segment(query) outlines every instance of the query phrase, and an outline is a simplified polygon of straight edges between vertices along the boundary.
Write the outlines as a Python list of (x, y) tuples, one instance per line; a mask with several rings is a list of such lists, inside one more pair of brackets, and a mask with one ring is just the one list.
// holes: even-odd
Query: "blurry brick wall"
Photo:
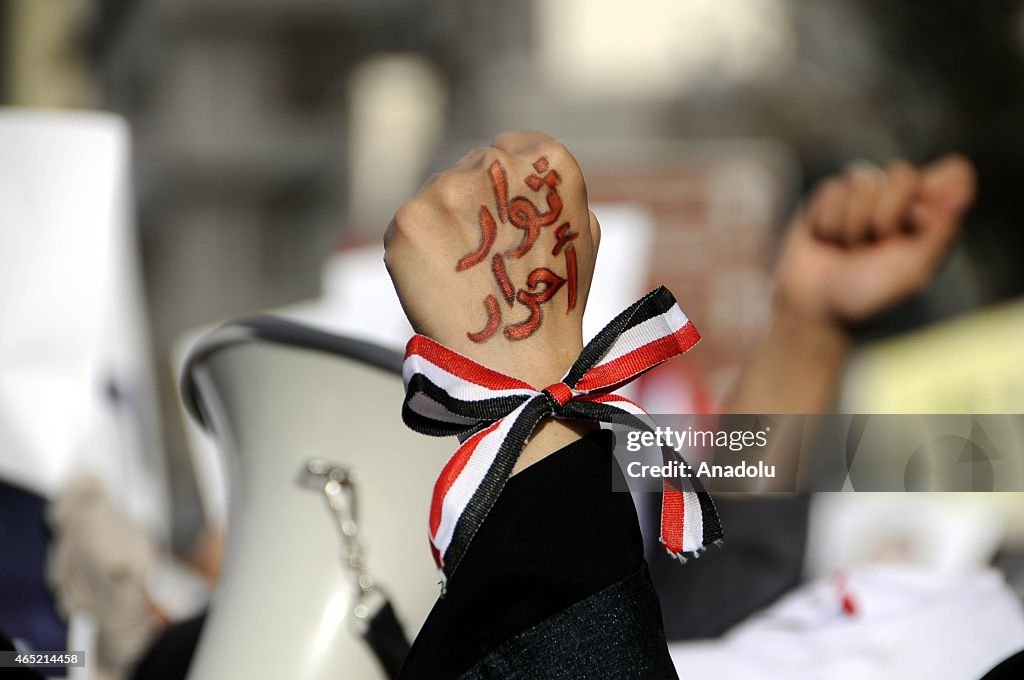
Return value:
[(738, 140), (695, 144), (663, 144), (652, 150), (639, 143), (625, 152), (586, 148), (578, 155), (586, 170), (589, 198), (592, 203), (630, 203), (647, 209), (656, 227), (649, 272), (650, 286), (667, 285), (704, 338), (695, 350), (657, 372), (663, 380), (670, 375), (691, 389), (694, 409), (714, 410), (726, 395), (751, 346), (765, 329), (769, 317), (771, 267), (798, 180), (793, 159), (782, 146), (766, 142)]

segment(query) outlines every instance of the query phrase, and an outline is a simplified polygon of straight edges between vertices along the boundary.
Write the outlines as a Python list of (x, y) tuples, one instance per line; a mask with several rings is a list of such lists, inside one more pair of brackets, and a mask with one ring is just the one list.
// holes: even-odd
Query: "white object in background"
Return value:
[(972, 573), (990, 564), (1001, 544), (1006, 530), (1006, 508), (988, 497), (1002, 494), (936, 492), (932, 493), (912, 493), (864, 492), (848, 493), (831, 492), (813, 494), (804, 571), (808, 578), (822, 577), (840, 570), (851, 570), (880, 562), (901, 564), (947, 573)]
[(349, 161), (348, 216), (350, 231), (366, 234), (379, 231), (378, 225), (386, 224), (396, 206), (416, 191), (435, 151), (435, 142), (444, 137), (446, 96), (440, 72), (426, 56), (410, 53), (377, 54), (354, 66), (348, 85), (347, 99), (349, 103), (347, 140)]
[[(670, 652), (681, 677), (717, 677), (732, 680), (858, 680), (865, 678), (899, 678), (903, 680), (959, 680), (979, 677), (1003, 659), (1024, 647), (1024, 617), (1019, 600), (996, 570), (987, 569), (965, 574), (944, 573), (913, 567), (886, 568), (852, 572), (840, 589), (832, 578), (806, 584), (715, 640), (670, 644)], [(839, 594), (847, 594), (855, 605), (855, 615), (844, 614)]]
[[(591, 206), (601, 225), (601, 241), (596, 264), (594, 280), (588, 300), (583, 322), (584, 339), (588, 340), (598, 333), (605, 325), (641, 296), (648, 292), (650, 253), (653, 240), (653, 224), (647, 211), (641, 207), (629, 204), (599, 204)], [(626, 389), (622, 393), (631, 397), (630, 390)], [(685, 310), (685, 299), (679, 303)]]
[[(404, 426), (401, 419), (402, 388), (399, 353), (388, 353), (393, 370), (378, 368), (356, 353), (324, 351), (313, 343), (267, 341), (265, 334), (252, 337), (237, 323), (220, 330), (200, 344), (198, 359), (186, 369), (198, 395), (201, 413), (215, 435), (227, 467), (231, 490), (224, 564), (189, 677), (195, 680), (228, 678), (367, 679), (384, 677), (368, 645), (355, 630), (356, 575), (343, 560), (338, 526), (327, 505), (323, 485), (310, 487), (300, 481), (309, 459), (322, 459), (347, 467), (355, 476), (358, 535), (369, 571), (390, 598), (410, 640), (416, 634), (439, 593), (439, 577), (430, 555), (426, 534), (429, 503), (434, 481), (454, 448), (455, 440), (420, 436)], [(336, 341), (343, 349), (352, 342)]]
[(84, 652), (86, 662), (83, 666), (67, 667), (67, 680), (93, 680), (94, 674), (92, 670), (95, 664), (89, 662), (96, 658), (97, 651), (96, 644), (98, 636), (98, 627), (94, 618), (88, 612), (80, 611), (73, 614), (69, 617), (67, 644), (68, 651), (79, 651)]
[(160, 537), (168, 534), (169, 512), (157, 422), (156, 395), (147, 357), (148, 350), (133, 225), (129, 173), (129, 131), (120, 117), (98, 113), (64, 113), (9, 109), (0, 111), (0, 384), (0, 477), (48, 498), (58, 491), (64, 479), (81, 468), (99, 477), (129, 515)]
[[(413, 331), (406, 318), (383, 261), (384, 252), (383, 245), (375, 245), (341, 250), (332, 254), (324, 265), (321, 296), (317, 302), (318, 312), (317, 325), (335, 332), (402, 351)], [(294, 318), (286, 309), (285, 314), (290, 318)]]

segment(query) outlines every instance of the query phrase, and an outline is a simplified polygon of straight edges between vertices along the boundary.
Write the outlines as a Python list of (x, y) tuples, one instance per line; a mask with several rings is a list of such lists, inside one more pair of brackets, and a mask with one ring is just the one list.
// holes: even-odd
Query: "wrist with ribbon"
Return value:
[[(523, 381), (488, 368), (424, 336), (416, 335), (408, 342), (403, 372), (406, 389), (402, 420), (413, 430), (432, 436), (460, 436), (462, 444), (443, 469), (434, 487), (429, 520), (430, 547), (445, 580), (450, 579), (505, 485), (525, 445), (540, 422), (548, 417), (624, 424), (640, 430), (652, 431), (650, 417), (640, 406), (613, 392), (666, 360), (690, 350), (701, 337), (666, 288), (660, 287), (629, 306), (587, 344), (563, 379), (539, 391)], [(719, 542), (723, 534), (713, 501), (697, 477), (664, 478), (660, 541), (670, 555), (685, 562), (685, 553), (697, 554), (710, 544)], [(669, 448), (664, 455), (679, 456)]]

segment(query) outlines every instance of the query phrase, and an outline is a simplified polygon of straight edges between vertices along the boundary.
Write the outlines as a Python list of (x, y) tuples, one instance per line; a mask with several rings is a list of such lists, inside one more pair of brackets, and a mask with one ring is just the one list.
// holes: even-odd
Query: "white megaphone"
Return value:
[(408, 430), (401, 421), (401, 353), (273, 317), (259, 317), (228, 324), (204, 336), (193, 348), (182, 373), (182, 395), (190, 412), (214, 437), (226, 462), (229, 490), (225, 560), (190, 673), (192, 680), (233, 678), (368, 679), (394, 676), (408, 646), (439, 594), (439, 578), (427, 546), (427, 511), (433, 483), (455, 442), (424, 437)]

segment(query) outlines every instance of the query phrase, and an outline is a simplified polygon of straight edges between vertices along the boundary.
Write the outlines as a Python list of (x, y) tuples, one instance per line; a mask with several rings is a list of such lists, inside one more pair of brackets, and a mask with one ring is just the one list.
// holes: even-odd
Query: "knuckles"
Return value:
[(889, 181), (901, 186), (915, 184), (919, 177), (918, 171), (909, 163), (903, 160), (898, 159), (890, 162), (887, 167), (887, 176)]
[(400, 206), (396, 212), (388, 231), (389, 236), (385, 242), (392, 240), (399, 235), (406, 234), (411, 230), (412, 226), (418, 222), (425, 212), (424, 201), (417, 195)]
[[(815, 228), (822, 236), (837, 237), (840, 230), (851, 227), (851, 220), (866, 218), (874, 228), (889, 232), (890, 223), (899, 219), (904, 201), (919, 183), (919, 171), (904, 160), (894, 160), (887, 164), (884, 170), (865, 165), (854, 165), (840, 175), (827, 178), (819, 184), (811, 200)], [(864, 231), (854, 228), (855, 232)]]
[(429, 202), (447, 207), (453, 207), (458, 205), (467, 192), (475, 184), (464, 174), (451, 169), (433, 176), (429, 183), (425, 196), (421, 194), (418, 198), (424, 198)]
[[(551, 168), (558, 172), (562, 182), (561, 188), (569, 190), (567, 185), (582, 188), (585, 202), (586, 190), (577, 161), (562, 143), (541, 133), (513, 131), (499, 134), (492, 142), (492, 146), (473, 149), (453, 168), (432, 175), (424, 184), (418, 193), (399, 206), (384, 235), (385, 249), (391, 251), (397, 243), (409, 240), (416, 235), (425, 236), (424, 231), (432, 231), (431, 225), (448, 228), (455, 224), (475, 225), (479, 204), (493, 201), (493, 191), (486, 171), (496, 160), (506, 169), (510, 180), (517, 183), (522, 178), (512, 179), (517, 175), (524, 177), (533, 171), (532, 165), (541, 157), (547, 157)], [(592, 219), (592, 230), (600, 232), (595, 219)]]
[(552, 166), (557, 169), (563, 180), (567, 180), (583, 184), (582, 172), (577, 161), (564, 144), (553, 139), (549, 139), (538, 143), (531, 158), (525, 160), (531, 163), (539, 156), (544, 156), (548, 158)]

